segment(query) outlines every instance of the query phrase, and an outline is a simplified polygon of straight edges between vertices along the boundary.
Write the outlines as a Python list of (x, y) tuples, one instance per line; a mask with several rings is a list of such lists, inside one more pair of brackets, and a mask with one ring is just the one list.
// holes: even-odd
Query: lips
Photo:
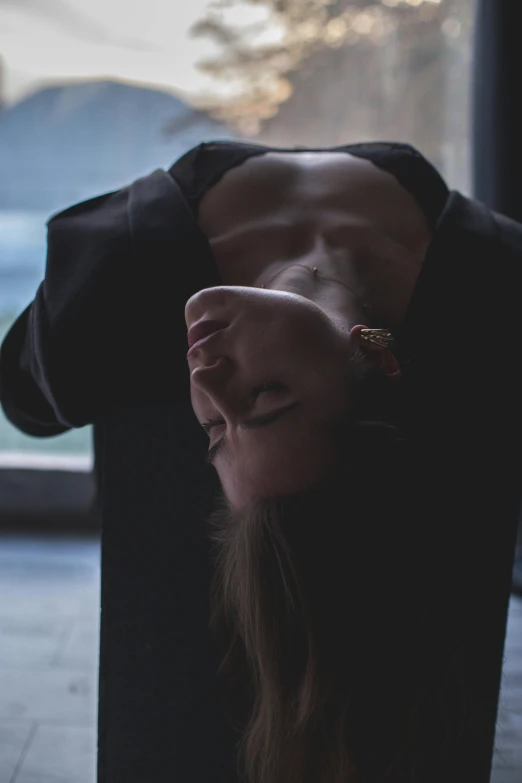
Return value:
[(217, 321), (206, 320), (200, 321), (191, 326), (188, 332), (188, 343), (190, 347), (187, 354), (187, 358), (193, 354), (197, 349), (212, 338), (216, 333), (221, 331), (227, 327), (228, 323), (225, 321)]
[(189, 347), (191, 347), (198, 341), (211, 334), (228, 326), (228, 322), (206, 319), (205, 320), (201, 320), (192, 325), (187, 334)]

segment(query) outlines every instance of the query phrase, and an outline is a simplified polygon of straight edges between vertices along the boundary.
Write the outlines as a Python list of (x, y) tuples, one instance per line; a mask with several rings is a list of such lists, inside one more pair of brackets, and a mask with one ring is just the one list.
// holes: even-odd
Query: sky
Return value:
[[(73, 79), (118, 78), (137, 83), (165, 88), (186, 99), (211, 91), (215, 94), (229, 95), (230, 85), (221, 86), (196, 69), (195, 62), (219, 51), (209, 39), (189, 37), (188, 30), (195, 21), (202, 17), (210, 0), (0, 0), (0, 53), (3, 75), (1, 93), (6, 103), (13, 103), (43, 85)], [(259, 18), (259, 12), (252, 10), (250, 14)]]

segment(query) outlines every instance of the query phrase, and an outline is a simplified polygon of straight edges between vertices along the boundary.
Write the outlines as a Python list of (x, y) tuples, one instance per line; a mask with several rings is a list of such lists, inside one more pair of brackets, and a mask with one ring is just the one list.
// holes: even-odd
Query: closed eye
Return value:
[[(265, 392), (276, 391), (283, 391), (288, 388), (280, 382), (272, 381), (274, 382), (265, 382), (253, 388), (251, 394), (252, 401), (255, 402), (260, 395)], [(221, 426), (225, 424), (224, 419), (217, 417), (219, 418), (211, 418), (202, 423), (202, 427), (207, 434), (209, 434), (212, 428), (217, 426)], [(256, 416), (255, 418), (248, 421), (256, 421)]]
[[(243, 421), (239, 426), (242, 429), (254, 429), (270, 425), (275, 422), (288, 413), (300, 406), (300, 401), (295, 401), (287, 405), (274, 411), (252, 417)], [(227, 445), (226, 436), (224, 436), (208, 450), (206, 456), (206, 463), (212, 465), (219, 451), (226, 449)]]

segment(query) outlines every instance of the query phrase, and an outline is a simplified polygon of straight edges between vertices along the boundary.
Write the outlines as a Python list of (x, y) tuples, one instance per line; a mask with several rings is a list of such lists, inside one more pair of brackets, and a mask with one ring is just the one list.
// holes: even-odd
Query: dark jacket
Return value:
[[(189, 399), (184, 311), (185, 302), (195, 291), (221, 283), (211, 250), (179, 188), (167, 171), (159, 170), (125, 188), (75, 205), (51, 218), (48, 223), (48, 250), (45, 275), (32, 303), (16, 318), (0, 349), (0, 402), (8, 419), (23, 432), (35, 436), (50, 436), (94, 422), (99, 414), (113, 406), (142, 405)], [(411, 380), (412, 397), (441, 397), (426, 419), (437, 419), (437, 409), (455, 401), (471, 386), (474, 390), (459, 414), (463, 424), (472, 414), (477, 425), (512, 413), (514, 426), (518, 413), (507, 402), (519, 398), (519, 293), (522, 289), (522, 226), (453, 191), (437, 225), (407, 316), (397, 334), (397, 348), (407, 379)]]
[[(520, 366), (522, 267), (522, 226), (455, 192), (450, 193), (434, 234), (407, 315), (396, 335), (396, 349), (403, 371), (410, 431), (423, 445), (421, 469), (434, 478), (418, 523), (426, 533), (426, 549), (442, 553), (432, 586), (445, 631), (439, 649), (447, 648), (473, 727), (460, 742), (462, 769), (454, 766), (455, 780), (466, 776), (470, 762), (487, 767), (493, 737), (516, 526), (520, 504), (522, 476), (522, 374)], [(191, 416), (184, 305), (193, 292), (221, 283), (211, 251), (174, 179), (166, 171), (157, 171), (126, 188), (76, 205), (49, 220), (49, 247), (45, 277), (33, 301), (16, 320), (3, 342), (0, 354), (0, 401), (9, 420), (22, 431), (32, 436), (51, 436), (94, 422), (110, 409), (180, 401), (182, 414)], [(378, 492), (380, 472), (388, 468), (376, 453), (371, 469)], [(394, 509), (389, 509), (389, 525), (395, 524)], [(422, 557), (416, 549), (411, 556)]]
[(196, 290), (220, 283), (211, 251), (174, 179), (165, 171), (159, 170), (127, 187), (78, 204), (52, 217), (48, 223), (48, 249), (45, 276), (32, 302), (19, 316), (4, 339), (0, 352), (0, 400), (7, 418), (19, 429), (32, 436), (52, 436), (94, 422), (100, 412), (118, 406), (188, 399), (187, 347), (184, 304)]

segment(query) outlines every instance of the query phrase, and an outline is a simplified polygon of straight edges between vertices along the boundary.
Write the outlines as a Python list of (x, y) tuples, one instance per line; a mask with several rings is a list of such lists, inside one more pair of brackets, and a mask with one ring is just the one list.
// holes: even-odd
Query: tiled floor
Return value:
[(100, 575), (100, 544), (97, 538), (22, 538), (0, 537), (0, 783), (95, 783), (96, 743)]
[[(94, 783), (96, 776), (97, 666), (99, 624), (100, 545), (98, 538), (31, 537), (27, 538), (0, 536), (0, 783)], [(514, 597), (511, 601), (492, 783), (520, 783), (522, 779), (522, 600)]]

